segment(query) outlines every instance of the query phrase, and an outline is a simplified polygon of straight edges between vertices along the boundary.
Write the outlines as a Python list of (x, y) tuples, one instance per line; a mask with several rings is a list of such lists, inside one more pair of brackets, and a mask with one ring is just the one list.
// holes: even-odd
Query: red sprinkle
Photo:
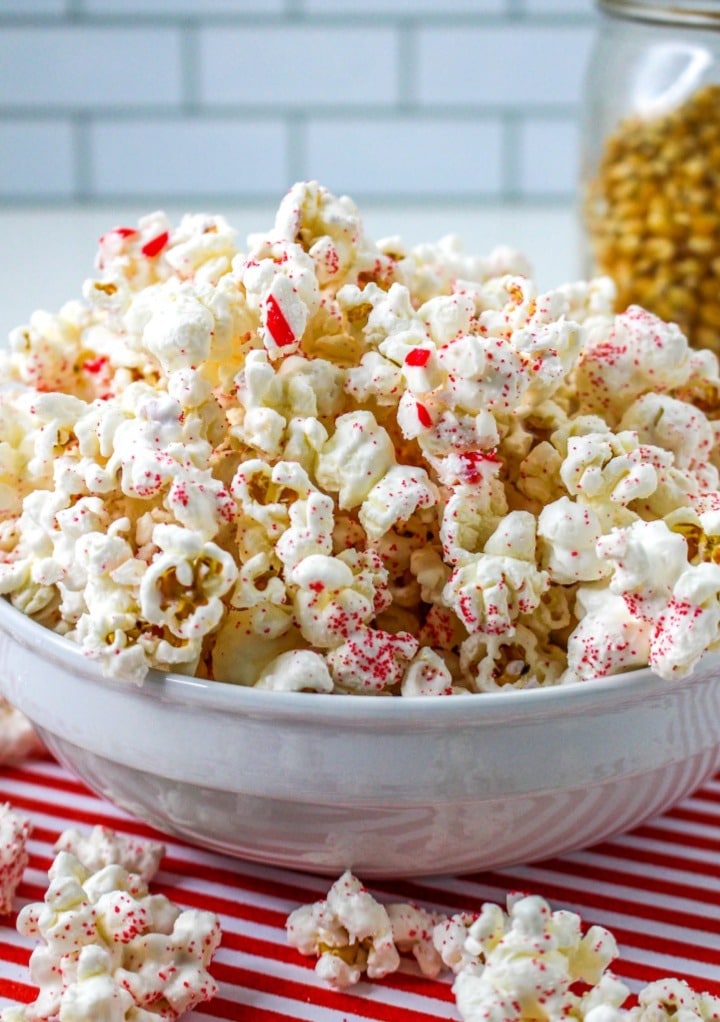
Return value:
[(169, 237), (168, 232), (164, 232), (148, 242), (141, 248), (142, 254), (148, 258), (152, 258), (158, 255), (168, 243)]
[(267, 328), (275, 343), (280, 347), (296, 343), (296, 338), (274, 295), (270, 294), (267, 299)]
[(427, 409), (424, 405), (417, 403), (416, 406), (418, 418), (420, 422), (424, 427), (429, 428), (432, 426), (432, 419)]
[(86, 360), (83, 364), (83, 369), (90, 373), (95, 374), (99, 373), (107, 364), (109, 360), (108, 356), (104, 355), (99, 355), (94, 358)]
[(424, 367), (429, 361), (431, 354), (430, 349), (417, 347), (410, 350), (404, 360), (406, 365), (411, 366)]

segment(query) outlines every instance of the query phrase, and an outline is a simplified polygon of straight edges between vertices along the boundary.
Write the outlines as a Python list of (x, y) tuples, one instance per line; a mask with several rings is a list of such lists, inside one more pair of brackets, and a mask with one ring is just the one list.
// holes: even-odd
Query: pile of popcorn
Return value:
[(454, 974), (453, 991), (462, 1022), (712, 1022), (720, 1018), (720, 998), (694, 992), (684, 981), (670, 978), (653, 982), (639, 992), (635, 1007), (625, 1007), (631, 991), (607, 968), (619, 953), (614, 937), (606, 928), (595, 925), (585, 930), (578, 914), (565, 910), (553, 911), (541, 896), (516, 893), (507, 896), (507, 912), (494, 903), (484, 903), (478, 913), (464, 912), (448, 917), (409, 903), (380, 904), (352, 873), (346, 871), (331, 887), (325, 900), (296, 909), (286, 920), (288, 943), (305, 955), (317, 955), (316, 972), (327, 983), (339, 989), (355, 984), (366, 974), (370, 979), (379, 979), (399, 969), (402, 954), (412, 954), (424, 976), (434, 979), (444, 970)]
[[(26, 904), (17, 915), (18, 933), (39, 939), (30, 957), (30, 979), (40, 989), (35, 1002), (0, 1009), (0, 1022), (171, 1022), (215, 995), (218, 986), (207, 970), (221, 937), (219, 921), (212, 912), (180, 909), (163, 895), (149, 893), (147, 885), (156, 872), (166, 849), (155, 842), (139, 842), (97, 825), (88, 835), (72, 828), (61, 835), (55, 847), (57, 854), (49, 871), (49, 886), (43, 902)], [(3, 912), (9, 911), (28, 859), (26, 844), (31, 828), (30, 821), (7, 804), (0, 808), (0, 896)]]
[[(623, 119), (603, 144), (597, 169), (587, 186), (584, 211), (591, 250), (599, 271), (611, 275), (618, 288), (618, 300), (625, 305), (635, 302), (666, 319), (677, 322), (693, 344), (720, 352), (720, 304), (718, 300), (718, 277), (720, 273), (720, 213), (716, 200), (716, 186), (720, 165), (720, 85), (704, 83), (670, 109), (654, 115), (635, 113)], [(668, 100), (672, 89), (663, 94)]]
[(413, 696), (491, 691), (581, 681), (650, 664), (663, 678), (685, 675), (720, 638), (720, 499), (716, 437), (720, 412), (720, 374), (714, 353), (692, 349), (679, 329), (634, 305), (615, 315), (613, 284), (604, 277), (539, 293), (521, 256), (502, 248), (483, 259), (466, 254), (452, 237), (413, 247), (367, 238), (354, 202), (311, 182), (295, 185), (280, 203), (274, 226), (237, 249), (234, 230), (219, 216), (186, 215), (176, 228), (159, 212), (101, 238), (97, 276), (55, 316), (39, 312), (13, 334), (0, 373), (0, 592), (37, 621), (73, 639), (110, 674), (141, 682), (151, 667), (267, 689)]

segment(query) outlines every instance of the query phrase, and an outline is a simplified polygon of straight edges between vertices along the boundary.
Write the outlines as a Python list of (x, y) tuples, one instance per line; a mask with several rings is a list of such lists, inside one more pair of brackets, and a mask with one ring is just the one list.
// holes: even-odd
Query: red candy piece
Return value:
[(424, 405), (417, 403), (416, 408), (419, 421), (424, 427), (429, 428), (432, 426), (432, 419), (430, 413)]
[(167, 245), (169, 238), (168, 232), (164, 232), (148, 242), (141, 248), (142, 254), (148, 258), (152, 258), (158, 255), (164, 248)]
[(429, 361), (431, 354), (430, 349), (422, 348), (414, 348), (409, 351), (404, 360), (407, 366), (424, 367)]
[(281, 347), (295, 343), (296, 338), (275, 297), (271, 293), (267, 299), (267, 328), (277, 346)]

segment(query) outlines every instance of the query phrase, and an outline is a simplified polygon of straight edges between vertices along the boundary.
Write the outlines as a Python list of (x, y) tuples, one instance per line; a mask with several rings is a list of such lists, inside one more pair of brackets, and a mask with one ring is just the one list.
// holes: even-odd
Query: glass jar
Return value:
[(582, 210), (587, 275), (600, 272), (614, 278), (618, 291), (618, 311), (636, 302), (663, 318), (678, 323), (694, 345), (720, 351), (720, 2), (716, 0), (598, 0), (601, 18), (586, 80), (582, 130)]

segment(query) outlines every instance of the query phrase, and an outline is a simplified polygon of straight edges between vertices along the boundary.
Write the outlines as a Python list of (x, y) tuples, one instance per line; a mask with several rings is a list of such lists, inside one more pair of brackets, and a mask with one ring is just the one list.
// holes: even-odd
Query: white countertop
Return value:
[[(92, 274), (97, 238), (111, 226), (134, 221), (148, 209), (122, 206), (86, 209), (46, 210), (31, 208), (0, 211), (0, 344), (4, 342), (10, 328), (25, 322), (36, 307), (55, 312), (65, 301), (80, 297), (83, 280)], [(576, 215), (571, 207), (558, 206), (478, 208), (444, 207), (373, 207), (366, 204), (360, 207), (368, 234), (375, 238), (397, 234), (409, 243), (436, 240), (448, 232), (460, 235), (468, 252), (483, 255), (500, 243), (522, 250), (531, 260), (539, 286), (545, 289), (582, 275)], [(273, 208), (233, 206), (219, 209), (238, 230), (240, 237), (271, 226), (275, 212)], [(175, 223), (183, 211), (168, 205), (167, 213)]]

